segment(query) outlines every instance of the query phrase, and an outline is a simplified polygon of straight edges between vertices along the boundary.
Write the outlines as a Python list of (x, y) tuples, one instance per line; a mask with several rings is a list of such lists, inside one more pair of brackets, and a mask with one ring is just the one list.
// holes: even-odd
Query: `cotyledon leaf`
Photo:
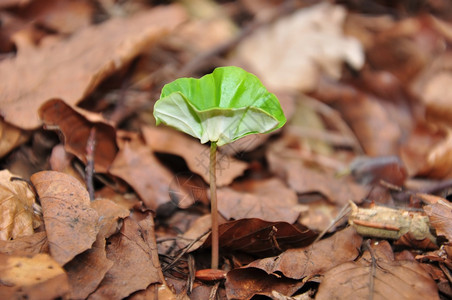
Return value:
[(160, 98), (153, 107), (157, 125), (161, 123), (168, 125), (199, 139), (201, 143), (216, 142), (218, 146), (222, 146), (247, 135), (257, 133), (267, 133), (282, 127), (286, 121), (286, 119), (276, 96), (268, 91), (256, 76), (238, 67), (229, 66), (216, 68), (213, 73), (206, 75), (199, 79), (191, 78), (180, 78), (164, 86)]

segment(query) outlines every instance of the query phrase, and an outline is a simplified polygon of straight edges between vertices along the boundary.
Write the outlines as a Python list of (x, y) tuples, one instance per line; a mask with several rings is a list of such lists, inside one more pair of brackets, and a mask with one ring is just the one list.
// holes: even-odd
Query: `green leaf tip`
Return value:
[(216, 68), (213, 72), (198, 79), (194, 78), (180, 78), (164, 86), (159, 100), (154, 105), (154, 115), (157, 125), (163, 123), (199, 139), (201, 143), (216, 142), (218, 146), (224, 145), (250, 134), (259, 133), (268, 133), (282, 127), (285, 123), (286, 119), (276, 96), (268, 91), (256, 76), (238, 67), (232, 66)]

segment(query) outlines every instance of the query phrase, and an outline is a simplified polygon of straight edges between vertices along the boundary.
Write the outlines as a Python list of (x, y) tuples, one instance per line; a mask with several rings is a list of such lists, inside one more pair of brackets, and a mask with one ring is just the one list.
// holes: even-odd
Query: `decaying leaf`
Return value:
[[(420, 264), (413, 260), (403, 260), (397, 261), (385, 255), (379, 255), (377, 250), (372, 252), (371, 257), (365, 255), (357, 262), (348, 262), (341, 264), (326, 272), (318, 291), (316, 295), (316, 299), (335, 299), (339, 298), (368, 299), (439, 299), (437, 288), (434, 281)], [(391, 251), (389, 245), (388, 246), (389, 251)]]
[(95, 240), (98, 230), (98, 215), (96, 211), (90, 207), (90, 199), (86, 188), (76, 179), (66, 174), (54, 171), (42, 171), (31, 176), (31, 180), (38, 192), (43, 210), (44, 221), (50, 249), (50, 255), (62, 266), (71, 260), (78, 254), (90, 248)]
[(100, 114), (92, 113), (77, 108), (73, 108), (61, 100), (55, 99), (46, 102), (39, 108), (39, 114), (47, 128), (60, 130), (63, 136), (64, 146), (67, 151), (76, 156), (83, 162), (87, 163), (87, 147), (91, 129), (95, 129), (95, 133), (94, 137), (95, 143), (93, 158), (95, 170), (98, 172), (106, 172), (116, 156), (118, 149), (116, 142), (116, 135), (115, 130), (112, 125), (105, 121)]
[[(201, 144), (197, 141), (182, 133), (168, 128), (144, 127), (142, 130), (147, 143), (153, 151), (157, 152), (168, 153), (180, 156), (184, 159), (191, 171), (201, 176), (208, 184), (209, 180), (209, 147)], [(217, 178), (217, 186), (224, 186), (229, 184), (237, 177), (241, 175), (247, 167), (247, 164), (236, 159), (228, 155), (222, 155), (220, 151), (218, 155)]]
[(332, 5), (328, 3), (323, 3), (294, 12), (291, 16), (282, 19), (267, 28), (262, 28), (238, 45), (237, 56), (252, 67), (266, 85), (281, 89), (288, 88), (306, 91), (316, 87), (320, 74), (325, 73), (334, 78), (339, 78), (343, 61), (347, 62), (356, 69), (360, 69), (364, 62), (364, 54), (358, 41), (353, 38), (344, 36), (341, 28), (347, 12), (342, 7)]
[(49, 252), (47, 239), (46, 234), (43, 230), (42, 232), (38, 232), (31, 235), (26, 236), (18, 238), (13, 240), (5, 241), (0, 240), (0, 253), (19, 256), (32, 256), (39, 253), (47, 253)]
[(349, 228), (335, 233), (333, 236), (303, 248), (289, 249), (275, 257), (269, 257), (254, 261), (246, 266), (246, 268), (258, 268), (263, 270), (270, 274), (278, 274), (279, 271), (286, 277), (296, 279), (322, 274), (334, 266), (338, 265), (345, 262), (352, 261), (359, 255), (359, 250), (361, 245), (362, 239), (353, 228)]
[(445, 200), (441, 199), (437, 202), (424, 206), (424, 210), (428, 217), (430, 221), (431, 226), (436, 230), (436, 234), (443, 236), (448, 239), (449, 242), (452, 242), (452, 207), (451, 203)]
[(243, 182), (234, 186), (221, 188), (217, 191), (218, 203), (218, 211), (227, 219), (234, 219), (257, 218), (271, 222), (276, 222), (281, 221), (293, 224), (297, 219), (299, 215), (298, 203), (296, 193), (292, 190), (286, 187), (284, 183), (276, 178), (267, 180)]
[(44, 43), (41, 47), (26, 52), (22, 56), (20, 49), (17, 57), (5, 59), (0, 63), (0, 80), (2, 84), (0, 96), (0, 110), (6, 121), (20, 128), (31, 129), (38, 127), (41, 123), (37, 113), (38, 108), (46, 101), (55, 98), (63, 99), (67, 104), (76, 104), (92, 91), (103, 79), (128, 63), (145, 47), (159, 38), (184, 20), (184, 13), (179, 6), (164, 6), (147, 11), (127, 19), (116, 18), (96, 26), (91, 26), (78, 32), (69, 38), (55, 43)]
[(40, 217), (34, 212), (35, 198), (34, 194), (25, 181), (15, 180), (11, 180), (12, 177), (16, 177), (7, 170), (1, 170), (0, 175), (0, 240), (4, 240), (15, 239), (24, 236), (32, 235), (34, 232), (34, 228), (38, 227), (41, 223)]
[(69, 290), (68, 280), (64, 271), (56, 261), (51, 258), (48, 254), (37, 254), (31, 257), (19, 256), (8, 256), (0, 253), (0, 299), (54, 299), (65, 296)]

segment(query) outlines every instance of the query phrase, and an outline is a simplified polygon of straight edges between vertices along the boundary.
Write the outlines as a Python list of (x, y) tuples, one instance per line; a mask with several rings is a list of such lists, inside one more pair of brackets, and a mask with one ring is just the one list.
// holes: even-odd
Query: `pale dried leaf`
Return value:
[(16, 177), (7, 170), (1, 170), (0, 175), (0, 240), (4, 240), (15, 239), (24, 236), (32, 235), (34, 233), (34, 229), (40, 225), (41, 221), (38, 215), (34, 213), (35, 198), (34, 194), (25, 181), (16, 180), (12, 181), (11, 178)]

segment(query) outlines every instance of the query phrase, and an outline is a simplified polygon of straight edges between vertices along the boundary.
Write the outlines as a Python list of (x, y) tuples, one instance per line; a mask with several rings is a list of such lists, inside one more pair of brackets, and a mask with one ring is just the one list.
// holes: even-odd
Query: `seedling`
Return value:
[(199, 139), (201, 143), (210, 142), (210, 155), (209, 174), (212, 226), (211, 236), (212, 244), (212, 269), (218, 269), (219, 251), (218, 216), (216, 190), (216, 157), (217, 147), (225, 145), (247, 135), (258, 133), (268, 133), (285, 125), (286, 119), (276, 96), (268, 91), (256, 76), (238, 67), (230, 66), (216, 68), (212, 73), (206, 75), (199, 79), (191, 78), (180, 78), (164, 86), (159, 100), (154, 105), (154, 115), (157, 125), (163, 123)]

